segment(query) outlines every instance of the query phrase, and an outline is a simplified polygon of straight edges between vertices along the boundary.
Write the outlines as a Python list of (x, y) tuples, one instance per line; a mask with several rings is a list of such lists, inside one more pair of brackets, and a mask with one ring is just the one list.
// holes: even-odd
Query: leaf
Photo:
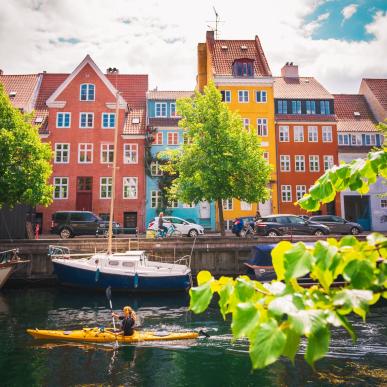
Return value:
[(259, 310), (256, 305), (250, 302), (240, 303), (236, 306), (236, 308), (234, 312), (231, 326), (232, 332), (234, 337), (238, 338), (245, 337), (250, 337), (257, 328), (259, 323), (260, 314)]
[(344, 237), (340, 240), (340, 247), (349, 246), (355, 246), (359, 244), (359, 242), (355, 237), (351, 235), (348, 235)]
[(313, 367), (314, 366), (314, 362), (318, 360), (323, 357), (329, 349), (330, 334), (330, 330), (326, 327), (322, 327), (312, 333), (308, 338), (307, 351), (306, 349), (305, 357), (306, 361)]
[(335, 312), (335, 313), (337, 317), (340, 321), (341, 325), (345, 328), (350, 335), (352, 339), (353, 342), (355, 342), (357, 338), (356, 334), (351, 324), (347, 319), (346, 317), (337, 312)]
[(293, 247), (292, 243), (291, 243), (287, 241), (280, 241), (282, 242), (278, 243), (271, 253), (273, 266), (277, 276), (277, 280), (280, 281), (284, 279), (285, 268), (284, 267), (284, 253), (289, 250)]
[(200, 271), (197, 276), (197, 282), (199, 286), (203, 284), (212, 280), (213, 278), (213, 277), (209, 271)]
[(268, 307), (268, 310), (277, 316), (281, 316), (284, 314), (297, 313), (297, 308), (294, 303), (291, 295), (284, 295), (286, 296), (276, 298), (272, 301), (270, 303)]
[(286, 343), (282, 354), (290, 359), (293, 364), (294, 364), (294, 359), (299, 347), (300, 341), (300, 335), (293, 330), (289, 328), (285, 330), (286, 338)]
[(238, 299), (242, 302), (245, 302), (249, 300), (255, 293), (254, 284), (251, 280), (240, 277), (238, 277), (236, 281), (235, 288), (235, 294)]
[(195, 313), (201, 313), (206, 310), (211, 301), (212, 297), (211, 284), (208, 282), (200, 286), (196, 287), (192, 287), (189, 292), (190, 296), (190, 309)]
[(312, 260), (312, 256), (306, 248), (304, 244), (299, 242), (291, 249), (284, 254), (285, 260), (284, 259), (285, 272), (285, 276), (286, 282), (293, 278), (297, 278), (301, 277), (305, 275), (310, 272)]
[(350, 282), (353, 287), (357, 289), (367, 289), (372, 284), (374, 276), (372, 263), (364, 259), (362, 260), (351, 260), (345, 267), (343, 272), (343, 276), (346, 281)]
[(335, 294), (333, 298), (333, 305), (338, 306), (342, 308), (338, 313), (344, 314), (348, 314), (352, 310), (361, 317), (365, 320), (366, 313), (368, 310), (368, 305), (373, 299), (373, 292), (369, 290), (347, 289), (343, 289)]
[(289, 321), (292, 328), (300, 335), (308, 335), (324, 326), (325, 326), (325, 320), (324, 311), (319, 310), (308, 309), (310, 310), (300, 310), (296, 313), (292, 314), (289, 314)]
[(230, 303), (230, 299), (232, 296), (234, 288), (233, 287), (231, 283), (231, 281), (223, 286), (219, 292), (219, 297), (220, 295), (219, 301), (219, 305), (221, 313), (224, 319), (226, 318), (226, 314), (230, 312), (229, 311), (228, 308)]
[(286, 344), (286, 336), (279, 326), (276, 320), (271, 319), (266, 323), (262, 324), (256, 332), (256, 335), (250, 339), (250, 349), (249, 347), (250, 357), (254, 368), (262, 368), (275, 362), (282, 353)]

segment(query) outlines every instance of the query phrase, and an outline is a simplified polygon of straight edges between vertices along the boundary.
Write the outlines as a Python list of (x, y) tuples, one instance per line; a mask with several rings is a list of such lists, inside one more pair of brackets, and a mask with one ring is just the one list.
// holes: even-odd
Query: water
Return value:
[(286, 358), (263, 370), (252, 371), (248, 351), (248, 343), (244, 339), (231, 343), (229, 322), (223, 321), (215, 304), (205, 314), (195, 315), (187, 311), (188, 299), (186, 295), (135, 296), (113, 294), (113, 306), (118, 309), (127, 304), (133, 305), (142, 321), (142, 327), (147, 329), (180, 331), (196, 329), (204, 329), (212, 336), (208, 339), (202, 338), (198, 340), (170, 343), (126, 345), (115, 350), (111, 344), (97, 345), (70, 344), (38, 341), (25, 334), (26, 328), (69, 329), (85, 326), (109, 325), (111, 317), (104, 294), (86, 293), (76, 290), (47, 288), (37, 289), (4, 290), (0, 295), (0, 386), (77, 386), (81, 385), (116, 386), (272, 386), (387, 386), (386, 356), (387, 352), (387, 307), (375, 308), (365, 325), (354, 317), (353, 321), (359, 336), (357, 343), (353, 344), (345, 331), (333, 330), (331, 349), (327, 357), (319, 362), (314, 372), (304, 361), (301, 354), (297, 355), (295, 367)]

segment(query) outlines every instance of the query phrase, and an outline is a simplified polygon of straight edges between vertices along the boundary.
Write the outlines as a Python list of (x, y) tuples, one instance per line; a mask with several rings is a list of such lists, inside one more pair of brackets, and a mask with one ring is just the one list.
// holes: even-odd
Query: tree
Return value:
[[(208, 306), (214, 294), (218, 294), (220, 311), (225, 319), (228, 314), (232, 317), (231, 327), (234, 338), (247, 337), (250, 343), (249, 351), (253, 368), (262, 368), (274, 362), (282, 355), (294, 361), (302, 336), (307, 340), (305, 359), (311, 366), (328, 352), (330, 337), (330, 326), (341, 326), (346, 330), (352, 339), (356, 341), (356, 335), (346, 316), (353, 312), (365, 320), (370, 305), (375, 304), (381, 296), (387, 299), (387, 237), (377, 233), (367, 235), (366, 241), (361, 242), (352, 236), (345, 236), (339, 241), (329, 237), (326, 241), (319, 241), (311, 248), (300, 242), (295, 244), (285, 241), (280, 242), (272, 251), (272, 260), (277, 279), (266, 285), (242, 275), (236, 279), (222, 277), (216, 281), (208, 271), (198, 273), (198, 286), (190, 290), (190, 309), (197, 313), (203, 312)], [(318, 179), (308, 194), (299, 201), (299, 206), (312, 212), (319, 208), (321, 202), (325, 203), (334, 199), (336, 192), (350, 188), (364, 194), (378, 176), (387, 177), (387, 153), (385, 148), (368, 153), (368, 158), (355, 160), (350, 163), (334, 167)], [(303, 288), (298, 284), (297, 279), (308, 274), (317, 284), (308, 289)], [(339, 288), (332, 287), (333, 283), (340, 275), (347, 283)]]
[(48, 205), (52, 200), (52, 187), (47, 185), (47, 181), (52, 172), (51, 163), (52, 152), (49, 144), (43, 144), (40, 139), (37, 129), (30, 123), (32, 115), (23, 115), (18, 109), (13, 107), (1, 84), (0, 85), (0, 196), (0, 207), (5, 204), (12, 207), (18, 204), (28, 204), (33, 206), (39, 204)]
[(174, 183), (174, 191), (179, 199), (186, 203), (205, 201), (216, 202), (218, 209), (218, 226), (224, 236), (223, 217), (223, 200), (234, 198), (248, 202), (259, 202), (268, 199), (269, 191), (267, 187), (270, 176), (270, 168), (263, 157), (259, 141), (256, 135), (247, 131), (243, 127), (241, 118), (236, 112), (232, 112), (222, 101), (220, 93), (211, 82), (204, 90), (204, 95), (196, 91), (194, 99), (189, 98), (177, 101), (177, 109), (182, 118), (178, 125), (186, 130), (187, 143), (183, 145), (182, 152), (176, 163), (177, 177)]

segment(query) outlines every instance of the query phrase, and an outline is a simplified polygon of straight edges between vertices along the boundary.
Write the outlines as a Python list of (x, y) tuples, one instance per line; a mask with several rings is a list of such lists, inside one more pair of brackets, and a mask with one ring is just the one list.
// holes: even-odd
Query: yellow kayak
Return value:
[(134, 331), (133, 335), (129, 336), (117, 335), (108, 328), (100, 328), (96, 327), (94, 328), (84, 328), (80, 330), (70, 330), (66, 331), (60, 330), (49, 330), (27, 329), (27, 333), (34, 337), (36, 339), (59, 340), (64, 341), (76, 341), (100, 343), (109, 343), (117, 341), (120, 343), (131, 343), (149, 341), (164, 341), (179, 340), (194, 339), (198, 338), (199, 333), (195, 332), (183, 332), (179, 333), (142, 331)]

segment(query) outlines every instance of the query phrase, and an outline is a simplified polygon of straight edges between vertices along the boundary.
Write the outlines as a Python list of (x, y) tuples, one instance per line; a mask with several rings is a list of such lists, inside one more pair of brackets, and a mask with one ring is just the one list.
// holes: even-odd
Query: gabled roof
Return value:
[(260, 42), (260, 41), (257, 35), (254, 40), (216, 40), (211, 37), (212, 34), (207, 33), (206, 43), (210, 53), (212, 64), (212, 71), (215, 76), (233, 76), (233, 63), (238, 59), (250, 59), (254, 61), (254, 77), (270, 77), (272, 74)]
[(169, 100), (173, 101), (179, 99), (192, 97), (194, 95), (194, 91), (160, 91), (155, 90), (151, 91), (147, 91), (147, 99), (150, 100)]
[(387, 79), (375, 79), (365, 78), (361, 81), (363, 82), (367, 85), (374, 95), (375, 97), (383, 108), (383, 109), (387, 110)]
[[(35, 102), (38, 91), (40, 76), (39, 74), (30, 74), (26, 75), (0, 75), (0, 84), (3, 84), (5, 91), (9, 96), (14, 107), (29, 112), (33, 110), (35, 106)], [(15, 92), (14, 96), (10, 95)]]
[(299, 77), (295, 78), (275, 77), (274, 80), (274, 98), (279, 99), (287, 99), (291, 98), (302, 99), (333, 99), (333, 97), (315, 78), (311, 77)]
[(337, 118), (337, 128), (338, 132), (378, 132), (375, 126), (377, 122), (373, 115), (365, 98), (363, 95), (353, 94), (334, 94), (334, 99), (335, 111)]

